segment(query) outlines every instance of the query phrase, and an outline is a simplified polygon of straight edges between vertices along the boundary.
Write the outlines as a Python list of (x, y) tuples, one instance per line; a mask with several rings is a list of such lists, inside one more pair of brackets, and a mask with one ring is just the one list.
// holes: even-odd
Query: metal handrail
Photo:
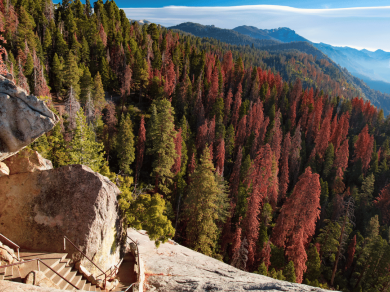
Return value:
[(0, 269), (4, 268), (6, 272), (6, 268), (9, 267), (15, 266), (23, 264), (37, 260), (37, 265), (38, 271), (40, 271), (40, 267), (39, 263), (41, 263), (43, 264), (57, 275), (69, 284), (78, 290), (80, 290), (78, 287), (73, 284), (68, 280), (61, 275), (52, 268), (42, 261), (41, 259), (37, 258), (36, 259), (32, 259), (24, 261), (19, 262), (12, 264), (1, 266), (0, 265)]
[(70, 241), (70, 239), (65, 236), (64, 237), (64, 252), (66, 249), (66, 240), (73, 245), (73, 247), (77, 250), (86, 258), (100, 271), (103, 273), (100, 276), (104, 274), (105, 275), (104, 286), (105, 289), (107, 281), (107, 276), (105, 272), (100, 268), (85, 254)]
[(133, 292), (134, 292), (134, 286), (135, 284), (139, 284), (140, 280), (140, 264), (139, 251), (138, 244), (131, 238), (127, 235), (127, 239), (128, 238), (136, 245), (137, 253), (137, 261), (138, 269), (137, 278), (137, 282), (131, 284), (124, 292), (130, 291), (128, 290), (131, 288), (133, 288)]
[(17, 248), (17, 252), (18, 256), (17, 259), (20, 260), (19, 253), (19, 251), (20, 247), (12, 241), (0, 233), (0, 236), (4, 239), (8, 241), (10, 243), (15, 247)]

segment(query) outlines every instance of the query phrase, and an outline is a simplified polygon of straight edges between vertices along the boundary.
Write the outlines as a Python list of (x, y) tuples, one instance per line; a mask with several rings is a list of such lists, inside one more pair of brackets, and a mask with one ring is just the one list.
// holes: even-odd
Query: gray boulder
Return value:
[(31, 143), (36, 139), (53, 128), (59, 119), (53, 112), (49, 110), (45, 103), (32, 95), (27, 95), (24, 90), (16, 86), (14, 82), (1, 75), (0, 76), (0, 161), (1, 161), (13, 155)]
[(129, 229), (128, 234), (138, 245), (140, 256), (140, 261), (141, 272), (140, 276), (141, 282), (140, 287), (145, 286), (147, 291), (157, 291), (161, 292), (176, 291), (178, 292), (183, 291), (288, 291), (292, 292), (305, 291), (327, 291), (322, 289), (301, 284), (297, 284), (273, 279), (262, 275), (246, 272), (215, 259), (199, 253), (178, 244), (173, 241), (169, 241), (156, 249), (153, 241), (150, 240), (144, 231), (137, 231)]
[[(69, 165), (60, 168), (37, 172), (23, 173), (0, 177), (0, 229), (1, 233), (25, 249), (52, 252), (63, 252), (64, 244), (63, 236), (66, 236), (104, 271), (117, 264), (120, 260), (121, 238), (122, 233), (118, 209), (117, 195), (121, 191), (107, 178), (92, 171), (89, 167), (81, 165)], [(66, 241), (66, 250), (75, 262), (81, 259), (81, 264), (96, 277), (102, 273), (77, 251), (70, 243)]]

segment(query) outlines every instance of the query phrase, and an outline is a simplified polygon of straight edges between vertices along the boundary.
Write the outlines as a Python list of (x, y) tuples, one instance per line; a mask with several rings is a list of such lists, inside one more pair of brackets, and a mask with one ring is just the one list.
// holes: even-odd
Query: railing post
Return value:
[(19, 248), (17, 248), (18, 260), (19, 261), (20, 261)]
[(37, 266), (39, 272), (40, 270), (40, 266), (39, 259), (37, 259)]
[(64, 240), (64, 252), (66, 249), (66, 241), (65, 236), (63, 240)]

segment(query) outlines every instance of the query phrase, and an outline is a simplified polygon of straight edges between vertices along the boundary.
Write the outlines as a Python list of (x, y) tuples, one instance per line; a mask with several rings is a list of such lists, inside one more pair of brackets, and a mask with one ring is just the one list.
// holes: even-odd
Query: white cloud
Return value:
[(249, 25), (264, 29), (283, 27), (289, 27), (302, 36), (314, 42), (322, 42), (334, 45), (376, 49), (382, 49), (390, 52), (390, 6), (378, 7), (366, 7), (327, 9), (302, 9), (285, 6), (269, 5), (248, 5), (246, 6), (214, 7), (201, 7), (169, 6), (161, 8), (123, 8), (127, 16), (132, 19), (145, 19), (166, 26), (171, 26), (189, 21), (207, 25), (213, 24), (218, 27), (231, 29), (241, 25)]

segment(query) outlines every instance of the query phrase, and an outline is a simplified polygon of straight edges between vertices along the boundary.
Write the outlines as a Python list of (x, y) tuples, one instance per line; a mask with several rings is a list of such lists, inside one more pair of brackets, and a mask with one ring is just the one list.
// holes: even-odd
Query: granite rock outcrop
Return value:
[(52, 129), (58, 121), (58, 117), (51, 111), (50, 111), (45, 103), (32, 95), (28, 95), (24, 90), (16, 86), (14, 82), (1, 75), (0, 76), (0, 162), (13, 155), (34, 141), (34, 140)]
[[(64, 236), (66, 236), (104, 271), (117, 264), (120, 259), (121, 238), (122, 234), (120, 218), (119, 219), (117, 196), (120, 191), (109, 179), (93, 171), (89, 167), (81, 165), (70, 165), (55, 169), (28, 173), (23, 173), (0, 177), (0, 232), (7, 237), (25, 249), (52, 252), (64, 251)], [(81, 260), (82, 265), (95, 276), (102, 273), (78, 252), (70, 243), (66, 241), (66, 250), (75, 262)]]
[(155, 248), (154, 241), (151, 241), (144, 231), (139, 232), (129, 228), (128, 234), (138, 245), (140, 256), (140, 263), (141, 269), (140, 278), (142, 282), (140, 285), (146, 288), (142, 291), (156, 291), (163, 292), (174, 291), (178, 292), (183, 291), (270, 291), (288, 291), (292, 292), (305, 291), (312, 291), (320, 292), (328, 291), (322, 289), (310, 286), (282, 281), (261, 275), (247, 272), (237, 269), (227, 264), (213, 258), (206, 256), (178, 244), (171, 240), (166, 243), (160, 245), (158, 249)]
[(39, 171), (54, 169), (51, 161), (44, 158), (36, 151), (31, 150), (27, 148), (25, 148), (18, 153), (4, 160), (3, 163), (8, 167), (9, 171), (9, 175)]

